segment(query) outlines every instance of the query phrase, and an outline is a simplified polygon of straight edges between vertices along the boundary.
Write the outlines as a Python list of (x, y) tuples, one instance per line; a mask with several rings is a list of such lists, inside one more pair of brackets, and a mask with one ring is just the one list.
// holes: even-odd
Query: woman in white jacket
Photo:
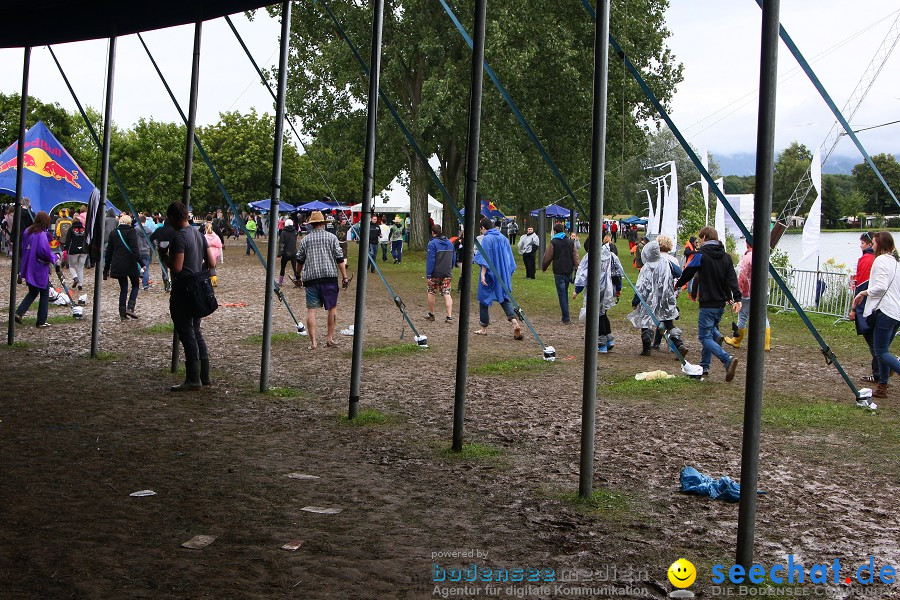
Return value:
[(890, 352), (890, 345), (900, 326), (900, 256), (895, 248), (893, 237), (889, 232), (884, 231), (874, 234), (873, 239), (875, 257), (871, 271), (868, 289), (859, 293), (854, 299), (853, 304), (854, 308), (864, 297), (868, 297), (864, 314), (865, 319), (874, 314), (874, 327), (873, 342), (874, 354), (880, 359), (879, 380), (873, 396), (879, 398), (887, 398), (887, 384), (890, 371), (900, 373), (900, 361)]

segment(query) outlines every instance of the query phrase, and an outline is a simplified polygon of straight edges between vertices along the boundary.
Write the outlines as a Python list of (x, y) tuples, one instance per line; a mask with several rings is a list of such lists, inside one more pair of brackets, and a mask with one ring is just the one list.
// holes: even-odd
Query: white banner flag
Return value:
[(675, 247), (677, 247), (679, 197), (678, 182), (676, 164), (673, 160), (670, 164), (670, 170), (671, 181), (666, 198), (666, 202), (664, 207), (660, 233), (672, 237)]
[(813, 256), (818, 256), (820, 251), (821, 223), (822, 189), (821, 154), (821, 149), (817, 147), (814, 154), (810, 168), (811, 174), (811, 179), (817, 195), (816, 199), (813, 203), (804, 225), (802, 237), (802, 243), (803, 259), (805, 260)]
[[(705, 178), (701, 173), (700, 179), (701, 187), (705, 209), (705, 225), (709, 225), (709, 184)], [(705, 170), (709, 170), (708, 152), (704, 150), (701, 156), (701, 163)]]
[[(715, 228), (720, 238), (724, 243), (726, 233), (725, 228), (725, 209), (717, 194), (716, 199), (715, 222)], [(724, 195), (724, 178), (718, 178), (715, 183)]]

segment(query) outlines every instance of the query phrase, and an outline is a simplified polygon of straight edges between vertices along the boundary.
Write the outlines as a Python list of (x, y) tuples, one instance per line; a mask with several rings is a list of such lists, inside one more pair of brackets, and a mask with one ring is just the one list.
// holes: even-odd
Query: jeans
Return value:
[(391, 248), (390, 252), (392, 257), (399, 262), (402, 260), (402, 249), (403, 243), (402, 239), (400, 240), (396, 240), (391, 242)]
[(251, 243), (251, 236), (248, 234), (246, 237), (246, 255), (250, 255), (251, 251), (255, 252)]
[[(751, 302), (750, 298), (744, 297), (741, 301), (741, 309), (738, 316), (737, 326), (740, 328), (746, 328), (749, 321), (750, 310)], [(768, 319), (766, 316), (766, 328), (771, 327)]]
[(368, 252), (371, 260), (369, 267), (370, 272), (375, 272), (375, 267), (373, 266), (375, 261), (377, 257), (378, 244), (376, 243), (369, 244)]
[(562, 322), (566, 323), (570, 322), (570, 318), (568, 302), (568, 289), (571, 282), (571, 274), (566, 274), (562, 275), (554, 275), (556, 288), (562, 315)]
[(726, 368), (730, 365), (732, 358), (723, 348), (716, 343), (716, 339), (721, 335), (718, 329), (719, 323), (724, 313), (725, 308), (699, 308), (698, 322), (698, 338), (702, 346), (700, 366), (707, 370), (710, 365), (712, 355), (719, 359)]
[[(137, 274), (133, 274), (129, 275), (116, 277), (120, 287), (119, 304), (119, 308), (122, 309), (126, 307), (126, 298), (127, 300), (127, 307), (132, 310), (135, 308), (138, 294), (138, 283), (139, 279)], [(129, 295), (128, 285), (130, 279), (131, 285), (131, 290)]]
[(387, 261), (387, 254), (388, 244), (387, 242), (383, 242), (381, 243), (380, 243), (382, 254), (382, 259), (383, 261)]
[(179, 300), (177, 291), (173, 289), (170, 299), (170, 314), (172, 318), (175, 330), (183, 347), (186, 361), (208, 360), (208, 349), (201, 330), (201, 319), (190, 317), (177, 307), (183, 306), (183, 300)]
[(536, 255), (538, 251), (534, 250), (531, 252), (523, 254), (523, 262), (525, 266), (526, 272), (526, 278), (535, 279), (536, 263)]
[(880, 362), (879, 375), (879, 383), (883, 384), (887, 384), (891, 370), (900, 374), (900, 361), (891, 353), (890, 348), (892, 342), (900, 326), (900, 322), (877, 310), (873, 338), (873, 344), (875, 356), (879, 358)]
[(141, 284), (143, 288), (148, 288), (150, 279), (149, 268), (151, 263), (151, 259), (150, 255), (143, 255), (143, 253), (140, 257), (140, 265), (144, 268), (144, 272), (142, 276), (142, 280)]
[[(480, 324), (484, 327), (488, 326), (490, 322), (489, 315), (489, 305), (479, 303)], [(504, 312), (509, 320), (516, 318), (510, 299), (505, 298), (503, 302), (499, 303)]]
[(23, 316), (36, 298), (39, 298), (39, 304), (36, 324), (41, 325), (47, 322), (49, 307), (49, 288), (39, 288), (28, 284), (28, 292), (20, 304), (16, 311), (16, 315)]
[[(869, 329), (862, 334), (872, 357), (872, 375), (875, 381), (879, 381), (880, 365), (880, 360), (875, 352), (874, 345), (874, 329)], [(860, 315), (856, 318), (862, 318)]]

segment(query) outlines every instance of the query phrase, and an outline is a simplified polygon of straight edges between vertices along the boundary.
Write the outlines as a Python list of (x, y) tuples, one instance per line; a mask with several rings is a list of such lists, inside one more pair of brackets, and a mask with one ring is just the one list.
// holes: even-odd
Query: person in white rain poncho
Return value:
[[(598, 352), (606, 353), (614, 347), (614, 338), (611, 334), (611, 324), (606, 312), (616, 303), (621, 291), (621, 282), (623, 271), (619, 258), (610, 252), (608, 247), (604, 246), (601, 248), (600, 273), (600, 304)], [(575, 289), (572, 296), (574, 300), (580, 292), (586, 288), (588, 275), (588, 263), (589, 255), (585, 254), (579, 264), (575, 278)], [(584, 303), (580, 313), (580, 319), (584, 319), (586, 315), (587, 294), (585, 294)], [(589, 240), (584, 246), (589, 248)]]
[(641, 329), (642, 347), (641, 356), (650, 356), (653, 333), (651, 328), (655, 326), (655, 322), (637, 295), (640, 295), (669, 334), (682, 356), (688, 353), (682, 341), (680, 330), (674, 328), (673, 320), (678, 317), (677, 298), (673, 284), (674, 280), (672, 262), (662, 256), (659, 242), (655, 240), (645, 245), (641, 253), (642, 267), (636, 284), (636, 295), (632, 301), (633, 310), (627, 317), (635, 327)]

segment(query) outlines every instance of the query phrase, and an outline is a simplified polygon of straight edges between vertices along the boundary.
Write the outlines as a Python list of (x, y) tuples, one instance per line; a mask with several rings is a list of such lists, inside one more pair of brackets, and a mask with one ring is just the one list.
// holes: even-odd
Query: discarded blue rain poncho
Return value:
[(691, 466), (685, 466), (680, 473), (680, 480), (682, 491), (693, 494), (707, 496), (724, 500), (728, 502), (738, 502), (740, 498), (740, 484), (734, 481), (726, 475), (717, 480), (701, 473)]

